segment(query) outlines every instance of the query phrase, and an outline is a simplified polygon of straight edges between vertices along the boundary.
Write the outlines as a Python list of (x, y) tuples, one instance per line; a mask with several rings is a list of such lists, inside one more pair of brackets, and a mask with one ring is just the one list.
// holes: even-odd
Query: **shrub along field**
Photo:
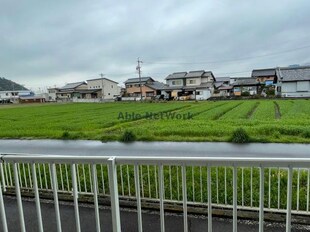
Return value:
[(240, 131), (245, 132), (250, 142), (261, 142), (310, 143), (310, 100), (239, 100), (237, 101), (173, 102), (158, 103), (142, 102), (121, 102), (100, 104), (86, 103), (23, 105), (0, 106), (0, 138), (28, 138), (77, 139), (88, 139), (108, 141), (117, 140), (125, 141), (134, 139), (144, 141), (233, 141), (233, 135), (240, 135)]

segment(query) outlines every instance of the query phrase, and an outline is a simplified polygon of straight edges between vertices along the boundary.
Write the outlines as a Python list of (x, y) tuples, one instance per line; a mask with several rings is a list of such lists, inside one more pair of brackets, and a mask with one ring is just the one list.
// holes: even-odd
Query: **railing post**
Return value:
[(187, 209), (187, 192), (186, 175), (186, 167), (183, 163), (182, 168), (182, 187), (183, 203), (183, 214), (184, 232), (187, 232), (188, 230), (188, 226)]
[(19, 177), (17, 167), (17, 163), (14, 162), (13, 167), (14, 171), (15, 189), (16, 189), (17, 201), (19, 214), (19, 218), (20, 222), (21, 232), (25, 232), (26, 231), (25, 227), (24, 216), (22, 202), (20, 188)]
[(288, 173), (287, 188), (287, 207), (286, 224), (286, 232), (290, 232), (291, 230), (291, 215), (292, 197), (292, 180), (293, 174), (291, 165), (288, 169)]
[(6, 215), (5, 211), (3, 198), (1, 182), (0, 184), (0, 209), (2, 224), (2, 228), (4, 232), (8, 232), (7, 224)]
[(211, 180), (211, 166), (208, 166), (207, 169), (207, 181), (208, 197), (208, 232), (212, 232), (212, 197)]
[(76, 169), (76, 165), (73, 163), (71, 166), (71, 170), (73, 193), (74, 206), (75, 214), (76, 227), (76, 231), (79, 232), (81, 231), (80, 226), (79, 210), (78, 203), (78, 191), (77, 186)]
[(234, 164), (233, 169), (233, 232), (237, 232), (237, 168)]
[(117, 180), (117, 171), (115, 161), (115, 157), (112, 157), (108, 159), (108, 163), (109, 181), (109, 185), (111, 201), (112, 222), (113, 226), (113, 232), (120, 232), (121, 230), (120, 216), (119, 203), (118, 185)]
[[(37, 215), (38, 225), (39, 231), (43, 232), (42, 214), (41, 213), (40, 201), (38, 187), (37, 181), (36, 168), (35, 163), (32, 163), (31, 165), (32, 169), (32, 173), (33, 185), (35, 196), (36, 207)], [(40, 169), (40, 166), (39, 167)]]
[(58, 193), (58, 185), (56, 169), (55, 163), (52, 163), (51, 168), (51, 173), (52, 185), (54, 200), (55, 212), (56, 218), (57, 232), (61, 232), (62, 231), (61, 224), (60, 212), (59, 208)]
[(159, 178), (159, 188), (160, 206), (160, 222), (161, 232), (165, 232), (165, 226), (164, 205), (164, 181), (163, 166), (161, 163), (159, 166), (158, 180)]
[(0, 165), (1, 175), (2, 180), (2, 184), (3, 192), (6, 192), (6, 188), (5, 177), (3, 168), (3, 164), (1, 161)]
[(259, 205), (260, 203), (259, 214), (259, 232), (263, 232), (264, 230), (264, 167), (260, 167), (260, 200)]
[(136, 164), (134, 165), (134, 169), (135, 187), (136, 196), (137, 206), (138, 224), (138, 231), (141, 232), (142, 232), (142, 218), (141, 205), (140, 188), (139, 172), (139, 168), (138, 164)]
[(92, 164), (92, 176), (93, 186), (94, 200), (95, 210), (96, 222), (96, 226), (97, 232), (99, 232), (101, 231), (100, 222), (99, 212), (98, 199), (98, 188), (97, 173), (96, 164)]

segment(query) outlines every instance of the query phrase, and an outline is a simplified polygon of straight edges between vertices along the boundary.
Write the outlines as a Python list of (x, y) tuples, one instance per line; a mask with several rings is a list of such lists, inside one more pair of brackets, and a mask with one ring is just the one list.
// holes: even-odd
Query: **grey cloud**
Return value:
[[(190, 1), (37, 1), (13, 1), (3, 1), (0, 10), (0, 76), (5, 76), (28, 86), (45, 86), (89, 78), (103, 72), (115, 80), (122, 81), (135, 75), (136, 58), (140, 57), (144, 60), (143, 73), (161, 79), (171, 72), (198, 69), (212, 70), (218, 75), (250, 70), (256, 68), (309, 62), (307, 50), (300, 50), (279, 55), (231, 62), (196, 64), (159, 64), (163, 63), (192, 63), (204, 61), (223, 61), (236, 58), (259, 56), (309, 45), (310, 32), (308, 28), (310, 17), (308, 13), (310, 2), (306, 0), (260, 1), (231, 0), (211, 1), (200, 0)], [(249, 72), (245, 72), (237, 75), (249, 75)]]

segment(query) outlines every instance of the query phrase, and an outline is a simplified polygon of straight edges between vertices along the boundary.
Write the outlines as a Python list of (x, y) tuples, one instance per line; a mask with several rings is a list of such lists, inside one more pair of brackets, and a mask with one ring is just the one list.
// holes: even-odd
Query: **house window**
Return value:
[(107, 94), (110, 95), (110, 93)]
[(281, 92), (281, 86), (277, 86), (277, 92)]
[(172, 81), (172, 85), (181, 85), (182, 83), (182, 81), (180, 80), (174, 80), (176, 81)]
[(196, 80), (189, 80), (189, 84), (196, 84)]
[(150, 97), (154, 96), (154, 92), (146, 92), (146, 97)]
[(140, 87), (140, 84), (136, 84), (133, 86), (137, 87)]
[(113, 85), (111, 85), (111, 88), (113, 88)]
[(197, 90), (196, 95), (202, 95), (202, 91), (198, 91)]

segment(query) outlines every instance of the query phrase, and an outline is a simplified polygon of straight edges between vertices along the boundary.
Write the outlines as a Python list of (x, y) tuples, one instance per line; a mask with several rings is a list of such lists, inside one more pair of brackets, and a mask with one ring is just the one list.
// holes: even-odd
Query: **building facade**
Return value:
[(276, 95), (278, 95), (284, 97), (310, 97), (310, 66), (300, 66), (296, 67), (290, 67), (276, 68), (276, 74), (277, 76), (275, 81), (276, 85)]
[(110, 100), (120, 95), (120, 90), (118, 86), (118, 82), (116, 82), (107, 78), (96, 78), (98, 79), (93, 79), (87, 80), (87, 84), (89, 92), (88, 95), (85, 95), (87, 99), (88, 98), (100, 98), (104, 100)]

